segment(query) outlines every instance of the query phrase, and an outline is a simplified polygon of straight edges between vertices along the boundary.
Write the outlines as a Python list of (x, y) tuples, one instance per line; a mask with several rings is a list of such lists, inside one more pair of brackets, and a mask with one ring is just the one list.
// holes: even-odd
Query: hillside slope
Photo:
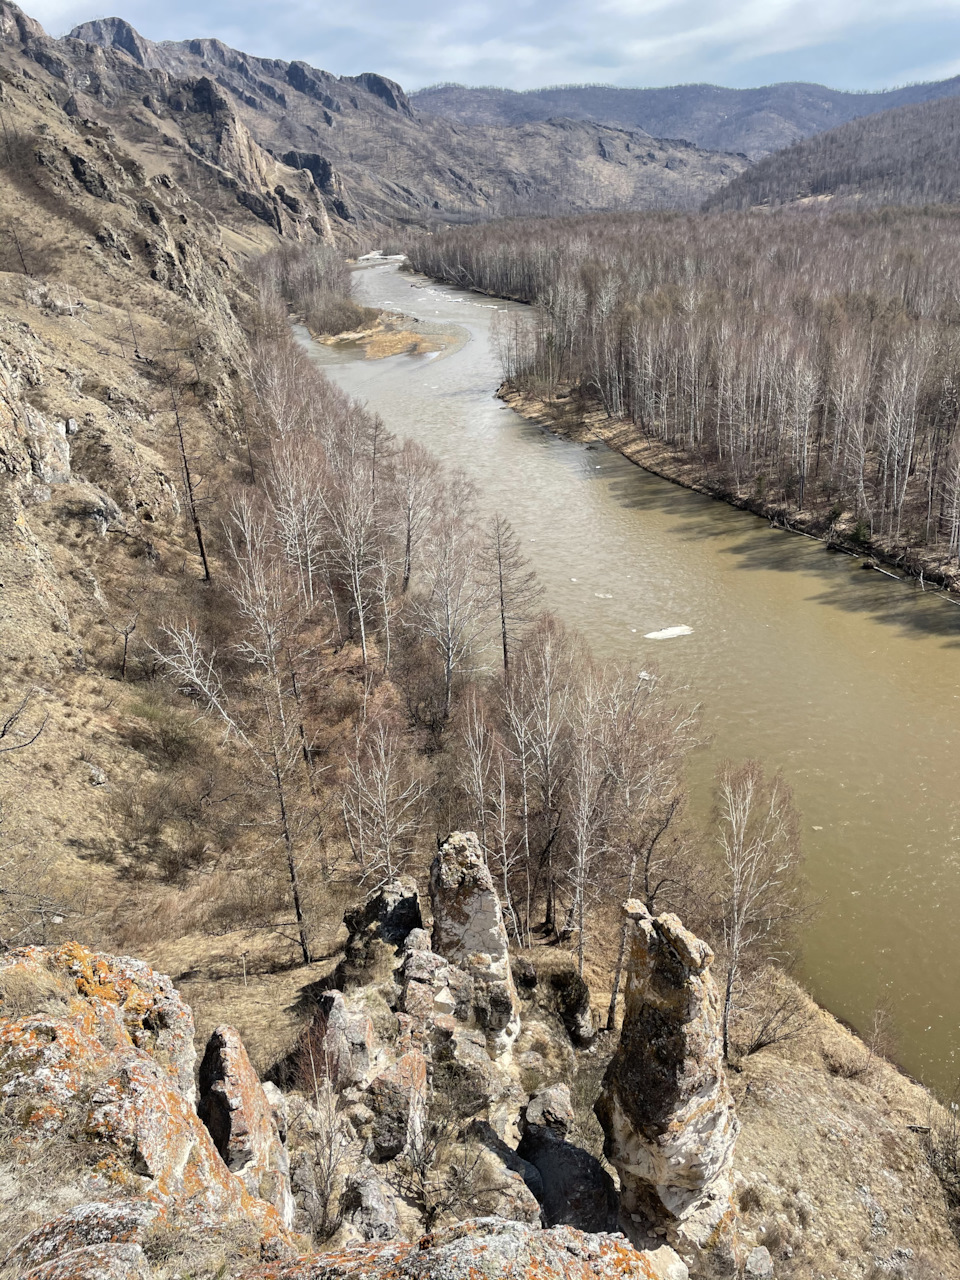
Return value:
[(61, 42), (63, 57), (88, 59), (87, 49), (106, 47), (143, 75), (212, 79), (253, 137), (274, 156), (310, 172), (332, 215), (354, 239), (363, 227), (403, 224), (430, 225), (439, 221), (560, 210), (574, 211), (616, 207), (644, 208), (691, 207), (747, 166), (745, 158), (704, 151), (690, 144), (658, 141), (646, 132), (583, 121), (540, 121), (469, 127), (418, 112), (400, 86), (374, 73), (340, 78), (302, 63), (252, 57), (214, 40), (151, 43), (122, 20), (113, 18), (84, 23)]
[(706, 201), (707, 210), (740, 210), (759, 205), (777, 206), (804, 199), (846, 197), (871, 206), (886, 204), (927, 205), (960, 201), (960, 98), (945, 98), (931, 102), (905, 106), (850, 122), (824, 134), (806, 140), (763, 160)]
[(656, 88), (621, 88), (599, 85), (569, 85), (519, 92), (489, 86), (473, 88), (456, 84), (435, 85), (412, 93), (409, 99), (417, 109), (465, 125), (501, 126), (563, 117), (646, 131), (659, 137), (682, 138), (707, 149), (747, 154), (753, 160), (853, 119), (903, 105), (960, 94), (960, 77), (876, 93), (849, 93), (807, 83), (786, 83), (746, 90), (730, 89), (705, 83)]

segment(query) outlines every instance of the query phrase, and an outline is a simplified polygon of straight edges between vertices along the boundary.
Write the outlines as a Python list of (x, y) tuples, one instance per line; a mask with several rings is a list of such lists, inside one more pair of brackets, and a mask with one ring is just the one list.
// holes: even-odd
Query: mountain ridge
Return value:
[(213, 80), (256, 141), (280, 161), (311, 172), (337, 228), (355, 241), (374, 226), (419, 225), (527, 213), (586, 210), (610, 207), (694, 207), (746, 166), (746, 158), (658, 140), (647, 133), (584, 121), (530, 121), (517, 126), (467, 127), (419, 112), (399, 84), (374, 72), (343, 78), (301, 62), (255, 57), (212, 39), (156, 43), (144, 39), (126, 20), (108, 17), (79, 25), (62, 41), (63, 46), (109, 49), (143, 73)]
[(413, 91), (409, 97), (417, 108), (465, 124), (504, 124), (563, 116), (646, 130), (659, 137), (683, 137), (704, 148), (746, 154), (752, 160), (850, 120), (892, 108), (960, 94), (960, 76), (945, 80), (874, 92), (856, 93), (798, 81), (737, 90), (704, 83), (646, 88), (626, 88), (602, 85), (563, 85), (518, 91), (489, 86), (472, 87), (446, 83)]

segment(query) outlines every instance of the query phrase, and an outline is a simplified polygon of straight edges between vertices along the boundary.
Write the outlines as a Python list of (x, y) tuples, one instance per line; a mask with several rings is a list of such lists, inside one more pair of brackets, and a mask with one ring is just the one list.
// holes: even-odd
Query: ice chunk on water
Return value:
[(644, 638), (656, 640), (668, 639), (680, 636), (692, 634), (692, 628), (685, 625), (679, 625), (670, 627), (657, 631), (645, 634)]
[(603, 593), (599, 592), (595, 592), (595, 598), (608, 600), (613, 598), (612, 594)]

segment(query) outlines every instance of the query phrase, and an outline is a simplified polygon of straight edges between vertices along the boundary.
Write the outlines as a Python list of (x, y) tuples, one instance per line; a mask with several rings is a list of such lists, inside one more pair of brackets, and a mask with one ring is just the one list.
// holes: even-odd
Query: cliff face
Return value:
[[(16, 75), (25, 69), (50, 94), (50, 101), (80, 128), (88, 121), (101, 131), (99, 156), (68, 157), (73, 179), (91, 193), (117, 204), (116, 186), (132, 185), (126, 179), (154, 180), (164, 173), (193, 187), (200, 203), (216, 211), (217, 219), (241, 228), (253, 217), (278, 234), (309, 239), (330, 235), (327, 207), (311, 176), (270, 156), (252, 137), (228, 96), (202, 70), (179, 79), (137, 53), (148, 44), (117, 19), (108, 28), (115, 42), (107, 47), (74, 39), (54, 40), (13, 5), (3, 0), (0, 10), (0, 64)], [(135, 165), (120, 172), (110, 152), (110, 142), (121, 141)], [(114, 138), (101, 136), (104, 125)]]

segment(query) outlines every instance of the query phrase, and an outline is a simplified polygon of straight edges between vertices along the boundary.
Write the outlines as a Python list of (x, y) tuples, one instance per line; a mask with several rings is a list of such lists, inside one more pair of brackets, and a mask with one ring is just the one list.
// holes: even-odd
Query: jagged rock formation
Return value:
[[(238, 226), (257, 221), (277, 235), (309, 240), (332, 237), (327, 198), (301, 164), (284, 164), (259, 143), (239, 115), (231, 97), (198, 67), (191, 75), (179, 77), (139, 54), (150, 45), (119, 19), (107, 24), (111, 38), (102, 45), (78, 39), (54, 40), (14, 5), (0, 2), (0, 67), (15, 73), (26, 64), (29, 76), (47, 83), (59, 115), (74, 122), (78, 145), (63, 150), (45, 146), (43, 163), (58, 172), (61, 182), (109, 204), (129, 206), (129, 188), (143, 184), (150, 172), (161, 196), (182, 176), (193, 186), (196, 197), (219, 222)], [(145, 224), (156, 223), (155, 268), (157, 274), (192, 275), (175, 244), (165, 244), (163, 212), (149, 201), (139, 209)], [(106, 230), (104, 246), (130, 257), (130, 245)], [(163, 155), (176, 174), (156, 172), (155, 154)], [(116, 150), (119, 141), (135, 152), (135, 164)]]
[(528, 1225), (489, 1217), (465, 1221), (433, 1232), (415, 1244), (396, 1242), (352, 1246), (314, 1259), (256, 1269), (246, 1273), (246, 1280), (470, 1280), (474, 1277), (509, 1277), (519, 1280), (687, 1280), (688, 1270), (670, 1250), (637, 1251), (620, 1235), (583, 1233), (567, 1227), (541, 1231)]
[[(146, 1268), (141, 1245), (158, 1215), (170, 1226), (208, 1235), (241, 1227), (254, 1231), (268, 1254), (288, 1250), (289, 1238), (274, 1206), (250, 1195), (243, 1182), (229, 1171), (193, 1106), (193, 1017), (166, 979), (138, 961), (97, 954), (73, 943), (54, 949), (35, 946), (0, 957), (0, 1092), (22, 1118), (21, 1152), (59, 1132), (84, 1155), (82, 1170), (57, 1170), (67, 1186), (44, 1188), (52, 1203), (66, 1191), (81, 1202), (22, 1239), (12, 1254), (33, 1280), (90, 1275), (137, 1275)], [(124, 1187), (130, 1196), (117, 1204), (117, 1187)], [(18, 1178), (15, 1164), (4, 1176)]]
[(620, 1175), (623, 1210), (649, 1225), (666, 1225), (696, 1244), (706, 1240), (732, 1212), (728, 1177), (739, 1126), (723, 1069), (719, 995), (709, 971), (714, 955), (706, 944), (684, 929), (677, 916), (666, 914), (653, 918), (640, 902), (632, 900), (623, 907), (632, 923), (623, 1027), (619, 1047), (605, 1074), (602, 1092), (595, 1109), (605, 1134), (604, 1152)]
[(227, 1168), (239, 1177), (251, 1195), (274, 1205), (287, 1228), (294, 1225), (295, 1206), (290, 1187), (288, 1156), (271, 1104), (236, 1029), (221, 1025), (210, 1037), (200, 1066), (198, 1114), (210, 1133)]
[(520, 1029), (519, 1004), (510, 966), (509, 947), (501, 906), (475, 833), (453, 832), (441, 847), (431, 866), (430, 891), (434, 918), (433, 947), (436, 953), (454, 962), (470, 976), (474, 985), (473, 1003), (477, 1021), (486, 1033), (491, 1050), (497, 1056), (511, 1049)]

